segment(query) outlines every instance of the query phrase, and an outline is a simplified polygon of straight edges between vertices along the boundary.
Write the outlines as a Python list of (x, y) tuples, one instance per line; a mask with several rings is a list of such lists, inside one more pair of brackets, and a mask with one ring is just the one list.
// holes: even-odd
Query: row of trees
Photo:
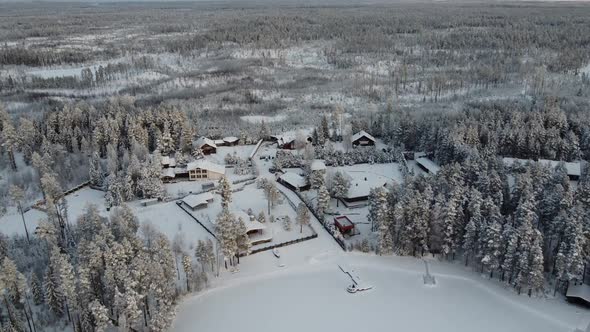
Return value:
[[(149, 224), (140, 225), (130, 208), (123, 206), (113, 210), (109, 218), (101, 216), (95, 206), (90, 205), (69, 230), (68, 241), (64, 245), (60, 229), (51, 222), (51, 216), (40, 224), (35, 237), (30, 239), (29, 243), (17, 237), (9, 239), (0, 234), (0, 288), (3, 298), (0, 308), (0, 321), (4, 331), (28, 331), (43, 330), (49, 326), (56, 326), (63, 330), (68, 323), (73, 331), (104, 331), (113, 328), (123, 331), (167, 331), (174, 317), (174, 306), (180, 294), (202, 288), (207, 281), (206, 271), (213, 270), (213, 246), (210, 241), (200, 242), (195, 250), (196, 259), (201, 266), (195, 262), (184, 244), (177, 241), (172, 245), (166, 236), (158, 232)], [(180, 256), (182, 269), (174, 265)]]
[[(378, 252), (384, 254), (395, 252), (399, 254), (420, 256), (426, 253), (437, 253), (450, 260), (462, 257), (466, 264), (495, 276), (521, 290), (536, 292), (545, 289), (547, 280), (558, 290), (563, 290), (570, 283), (580, 283), (584, 281), (586, 263), (590, 257), (590, 216), (588, 203), (590, 196), (590, 178), (585, 176), (576, 189), (570, 185), (565, 168), (559, 167), (555, 170), (543, 167), (536, 163), (524, 166), (519, 174), (507, 175), (500, 161), (495, 158), (480, 158), (476, 153), (463, 164), (455, 163), (445, 166), (437, 176), (409, 178), (403, 187), (394, 187), (389, 190), (381, 188), (373, 190), (370, 196), (369, 217), (373, 231), (378, 233)], [(515, 178), (515, 185), (511, 188), (508, 183), (511, 176)]]

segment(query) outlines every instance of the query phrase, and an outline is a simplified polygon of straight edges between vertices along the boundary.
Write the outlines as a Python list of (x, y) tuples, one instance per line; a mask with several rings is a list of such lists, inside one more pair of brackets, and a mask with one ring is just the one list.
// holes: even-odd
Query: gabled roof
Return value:
[(239, 210), (237, 211), (232, 211), (232, 214), (236, 217), (236, 221), (238, 218), (242, 218), (246, 227), (246, 232), (262, 230), (266, 229), (266, 226), (258, 221), (256, 219), (251, 221), (249, 216), (246, 212)]
[[(537, 162), (542, 165), (548, 167), (552, 169), (556, 168), (563, 161), (550, 160), (544, 159), (540, 159), (537, 161), (528, 159), (524, 159), (512, 158), (504, 157), (503, 161), (506, 166), (511, 166), (517, 161), (522, 164), (525, 164), (531, 162)], [(581, 162), (563, 162), (566, 170), (567, 174), (573, 176), (581, 176), (581, 172), (582, 168), (581, 166)]]
[(162, 170), (161, 177), (175, 178), (176, 173), (174, 168), (166, 168)]
[(214, 195), (209, 192), (204, 192), (206, 193), (198, 194), (192, 194), (187, 196), (182, 199), (182, 201), (190, 207), (193, 208), (198, 206), (207, 204), (211, 201), (212, 201), (214, 197), (212, 196)]
[(225, 174), (225, 167), (222, 165), (216, 164), (206, 160), (196, 160), (198, 161), (194, 161), (187, 164), (187, 170), (189, 171), (197, 169), (197, 168), (202, 169), (213, 172), (223, 174)]
[(364, 137), (365, 137), (374, 142), (375, 142), (375, 138), (374, 137), (363, 130), (361, 130), (361, 131), (353, 135), (351, 139), (352, 142), (356, 141), (361, 138)]
[(281, 180), (289, 184), (294, 187), (299, 188), (303, 187), (307, 185), (307, 183), (306, 179), (302, 176), (293, 172), (286, 172), (279, 177)]
[(175, 167), (176, 165), (176, 159), (172, 157), (167, 156), (163, 156), (161, 160), (161, 164), (165, 166), (166, 165), (170, 166), (171, 167)]
[(240, 139), (237, 137), (230, 136), (228, 137), (224, 137), (223, 140), (224, 142), (231, 143), (237, 142)]
[(196, 142), (196, 146), (201, 149), (204, 145), (208, 145), (212, 147), (217, 148), (217, 146), (214, 141), (208, 138), (204, 137), (200, 137)]
[(315, 159), (317, 160), (313, 160), (310, 167), (312, 171), (317, 171), (326, 170), (326, 166), (323, 160)]
[(439, 172), (440, 170), (440, 166), (439, 166), (434, 162), (433, 161), (426, 157), (418, 157), (420, 158), (416, 158), (416, 163), (417, 163), (421, 165), (429, 171), (430, 173), (435, 174)]

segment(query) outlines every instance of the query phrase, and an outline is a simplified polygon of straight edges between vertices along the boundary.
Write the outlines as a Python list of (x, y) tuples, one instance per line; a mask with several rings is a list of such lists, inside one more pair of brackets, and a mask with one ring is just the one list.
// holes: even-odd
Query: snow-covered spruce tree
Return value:
[(224, 176), (219, 181), (219, 192), (221, 196), (221, 204), (222, 208), (228, 208), (232, 200), (232, 196), (231, 187), (229, 182), (227, 178)]
[[(275, 208), (274, 207), (277, 203), (280, 197), (280, 193), (276, 186), (276, 184), (272, 181), (267, 181), (267, 182), (264, 187), (264, 190), (265, 196), (267, 200), (267, 212), (270, 216), (271, 210), (271, 208)], [(272, 223), (272, 218), (271, 221)]]
[(90, 310), (92, 314), (94, 325), (94, 330), (97, 332), (104, 332), (108, 328), (110, 320), (108, 314), (108, 309), (104, 306), (97, 300), (90, 303)]
[(469, 198), (468, 210), (469, 216), (469, 220), (465, 228), (463, 240), (463, 247), (465, 259), (465, 265), (467, 266), (470, 258), (472, 258), (479, 254), (479, 247), (482, 225), (483, 220), (481, 211), (482, 199), (481, 195), (477, 189), (473, 189)]
[(462, 190), (455, 188), (451, 194), (449, 201), (443, 213), (442, 228), (443, 238), (442, 251), (445, 256), (450, 259), (454, 258), (458, 246), (460, 242), (461, 226), (463, 217), (462, 208)]
[[(318, 216), (323, 217), (323, 215), (329, 207), (330, 201), (330, 196), (328, 191), (324, 185), (321, 185), (318, 189), (317, 203), (316, 210)], [(319, 221), (323, 222), (323, 219)]]
[(31, 318), (28, 313), (25, 305), (27, 289), (26, 279), (18, 269), (13, 261), (5, 256), (0, 265), (0, 294), (8, 312), (9, 321), (20, 330), (25, 330), (20, 327), (24, 324), (21, 320), (21, 315), (22, 313), (25, 317), (30, 330), (31, 328)]
[(534, 230), (534, 233), (531, 245), (529, 259), (530, 259), (529, 264), (528, 279), (529, 297), (532, 291), (540, 291), (543, 289), (545, 281), (544, 272), (544, 261), (542, 248), (543, 240), (542, 233), (538, 230)]
[(292, 225), (291, 218), (287, 215), (286, 217), (285, 215), (283, 222), (284, 222), (283, 226), (284, 230), (289, 231), (291, 231), (292, 227)]
[(247, 228), (244, 220), (241, 217), (236, 220), (236, 239), (238, 251), (239, 254), (243, 254), (247, 255), (250, 254), (251, 248), (251, 244), (249, 236), (247, 234)]
[(260, 212), (257, 217), (257, 221), (261, 223), (266, 223), (266, 214), (265, 216), (264, 211), (260, 211)]
[(297, 209), (297, 214), (296, 221), (300, 226), (300, 232), (301, 234), (303, 230), (303, 226), (309, 225), (310, 221), (310, 214), (308, 209), (305, 205), (305, 204), (301, 202), (298, 206)]
[(368, 218), (371, 223), (371, 228), (374, 233), (379, 229), (380, 223), (384, 221), (388, 216), (388, 200), (387, 191), (383, 188), (377, 188), (372, 190), (369, 196), (369, 214)]
[(323, 170), (311, 170), (309, 177), (309, 182), (312, 189), (318, 189), (323, 186), (325, 185), (325, 171)]
[(390, 228), (390, 222), (388, 218), (386, 218), (380, 222), (379, 226), (378, 251), (379, 255), (387, 255), (393, 253), (393, 245), (392, 234)]
[(44, 278), (45, 298), (45, 302), (49, 308), (56, 317), (62, 317), (64, 310), (64, 296), (61, 292), (59, 284), (58, 270), (54, 263), (50, 263), (46, 270)]
[(192, 291), (191, 290), (190, 284), (191, 285), (193, 281), (193, 275), (194, 273), (192, 265), (192, 261), (190, 256), (186, 254), (182, 254), (182, 264), (185, 277), (186, 281), (186, 286), (187, 292), (188, 292)]
[(217, 217), (216, 222), (216, 226), (218, 237), (220, 243), (221, 251), (227, 261), (228, 259), (230, 263), (233, 267), (233, 258), (238, 252), (236, 237), (235, 224), (235, 218), (225, 207)]
[(32, 273), (31, 276), (30, 286), (33, 299), (33, 303), (36, 305), (40, 305), (45, 302), (44, 301), (44, 297), (42, 285), (40, 280), (36, 273)]
[(484, 268), (490, 271), (490, 278), (492, 278), (494, 271), (499, 268), (502, 251), (502, 217), (500, 213), (499, 207), (494, 204), (487, 217), (487, 222), (483, 232), (483, 241), (481, 262)]
[(331, 193), (334, 198), (336, 198), (337, 206), (339, 206), (339, 200), (346, 197), (348, 195), (349, 189), (351, 184), (349, 179), (341, 172), (337, 171), (334, 175), (332, 180), (332, 184)]
[(9, 196), (12, 203), (15, 204), (20, 215), (23, 223), (23, 227), (25, 231), (26, 238), (28, 243), (30, 243), (30, 239), (28, 230), (25, 219), (24, 214), (23, 204), (25, 199), (25, 194), (23, 190), (19, 187), (12, 184), (9, 189)]
[(91, 157), (90, 160), (89, 164), (88, 175), (90, 179), (90, 184), (94, 186), (101, 187), (102, 187), (104, 176), (104, 174), (102, 170), (102, 166), (100, 164), (100, 158), (98, 154), (98, 152), (94, 152)]
[(142, 167), (141, 174), (141, 178), (139, 181), (138, 186), (139, 190), (144, 198), (157, 198), (162, 199), (165, 195), (165, 188), (160, 177), (161, 169), (160, 163), (160, 159), (156, 156), (149, 159), (148, 163)]

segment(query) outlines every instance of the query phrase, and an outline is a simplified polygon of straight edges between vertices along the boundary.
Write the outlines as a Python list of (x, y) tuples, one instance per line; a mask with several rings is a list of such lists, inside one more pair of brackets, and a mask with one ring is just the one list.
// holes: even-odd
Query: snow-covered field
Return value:
[[(560, 300), (547, 300), (520, 296), (457, 266), (435, 262), (431, 264), (431, 271), (436, 277), (437, 285), (433, 287), (423, 285), (424, 266), (421, 261), (411, 258), (367, 256), (358, 254), (347, 254), (339, 253), (309, 258), (307, 262), (295, 267), (278, 268), (271, 264), (270, 254), (265, 257), (274, 270), (253, 276), (225, 281), (224, 285), (188, 299), (180, 308), (172, 331), (255, 331), (259, 332), (322, 331), (364, 331), (461, 332), (465, 331), (492, 332), (569, 332), (584, 321), (581, 310)], [(364, 281), (372, 285), (374, 289), (363, 293), (349, 294), (345, 289), (350, 282), (349, 277), (342, 273), (336, 264), (344, 263), (354, 268)], [(242, 265), (247, 265), (254, 256), (243, 259)]]

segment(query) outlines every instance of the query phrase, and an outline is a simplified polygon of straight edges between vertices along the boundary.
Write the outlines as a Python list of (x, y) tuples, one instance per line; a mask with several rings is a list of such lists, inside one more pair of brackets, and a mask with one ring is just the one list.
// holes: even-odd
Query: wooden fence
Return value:
[[(331, 230), (327, 226), (324, 221), (323, 218), (320, 218), (313, 208), (306, 201), (299, 192), (295, 191), (294, 191), (283, 185), (279, 183), (278, 185), (279, 185), (288, 190), (290, 190), (295, 193), (306, 206), (308, 209), (320, 223), (323, 227), (332, 237), (342, 249), (342, 250), (346, 251), (346, 244), (341, 240), (335, 237)], [(288, 201), (295, 210), (297, 210), (294, 203), (289, 199), (287, 195), (283, 195), (287, 198)], [(312, 229), (315, 234), (315, 230)]]
[(195, 221), (201, 226), (210, 234), (217, 240), (218, 240), (216, 235), (200, 222), (193, 214), (186, 210), (182, 204), (175, 204), (186, 213)]
[[(318, 235), (314, 230), (314, 234), (311, 235), (306, 237), (300, 238), (293, 240), (261, 248), (250, 251), (250, 255), (265, 251), (272, 250), (272, 249), (286, 246), (306, 241), (313, 239), (318, 237)], [(239, 257), (243, 257), (247, 255), (244, 253), (240, 253)]]

